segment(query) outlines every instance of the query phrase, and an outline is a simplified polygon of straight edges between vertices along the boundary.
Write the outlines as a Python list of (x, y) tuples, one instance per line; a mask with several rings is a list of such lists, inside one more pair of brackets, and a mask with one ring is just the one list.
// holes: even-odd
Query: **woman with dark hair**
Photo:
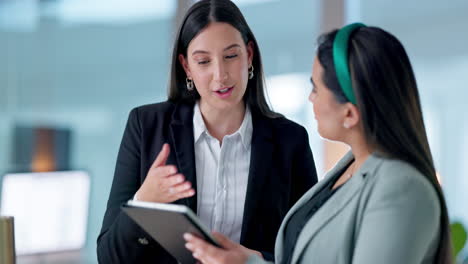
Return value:
[[(321, 181), (305, 194), (293, 207), (283, 221), (276, 242), (275, 263), (357, 263), (361, 264), (390, 263), (452, 263), (448, 216), (443, 194), (438, 182), (425, 130), (415, 77), (407, 55), (401, 43), (392, 35), (382, 29), (355, 23), (321, 36), (313, 67), (311, 80), (313, 87), (309, 99), (312, 103), (320, 135), (327, 139), (347, 143), (351, 149)], [(215, 248), (190, 234), (185, 234), (186, 246), (201, 263), (264, 263), (260, 259), (220, 234), (215, 234), (224, 249)]]
[(273, 259), (274, 240), (282, 220), (290, 208), (317, 180), (313, 157), (308, 142), (308, 136), (304, 128), (272, 111), (266, 103), (261, 57), (256, 40), (239, 9), (229, 0), (204, 0), (196, 3), (187, 11), (174, 44), (168, 101), (134, 108), (130, 113), (119, 152), (111, 191), (97, 247), (98, 258), (100, 263), (176, 263), (175, 259), (153, 240), (121, 210), (120, 206), (130, 199), (151, 202), (184, 204), (194, 210), (205, 225), (211, 229), (222, 233), (234, 241), (250, 248), (249, 252), (257, 254), (266, 259)]

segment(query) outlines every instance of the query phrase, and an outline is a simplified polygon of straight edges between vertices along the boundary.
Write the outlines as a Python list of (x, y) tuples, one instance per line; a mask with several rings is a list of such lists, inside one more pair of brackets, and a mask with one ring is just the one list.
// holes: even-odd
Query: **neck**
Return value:
[(354, 171), (357, 171), (361, 166), (367, 159), (371, 154), (372, 152), (371, 148), (369, 147), (363, 135), (359, 134), (347, 144), (351, 147), (351, 150), (355, 159)]
[(207, 104), (200, 100), (200, 110), (207, 129), (210, 134), (221, 142), (224, 136), (232, 134), (237, 131), (240, 127), (243, 121), (246, 109), (245, 105), (242, 100), (236, 107), (222, 110), (211, 107)]

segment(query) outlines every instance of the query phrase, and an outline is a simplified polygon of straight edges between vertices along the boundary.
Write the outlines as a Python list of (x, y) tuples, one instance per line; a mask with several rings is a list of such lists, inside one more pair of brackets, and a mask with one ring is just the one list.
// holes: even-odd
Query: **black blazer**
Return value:
[[(193, 125), (193, 104), (165, 102), (135, 108), (130, 113), (121, 144), (117, 160), (114, 178), (101, 231), (97, 241), (97, 255), (100, 263), (177, 263), (174, 259), (156, 242), (125, 214), (121, 210), (120, 206), (133, 197), (143, 182), (149, 169), (164, 143), (169, 143), (172, 150), (166, 164), (174, 164), (196, 190)], [(288, 211), (297, 200), (318, 181), (313, 158), (309, 145), (307, 132), (303, 127), (285, 118), (268, 118), (251, 108), (253, 127), (249, 175), (240, 243), (251, 249), (258, 250), (268, 259), (272, 260), (276, 235), (283, 219)], [(196, 196), (179, 200), (173, 203), (186, 205), (196, 212), (197, 198)]]

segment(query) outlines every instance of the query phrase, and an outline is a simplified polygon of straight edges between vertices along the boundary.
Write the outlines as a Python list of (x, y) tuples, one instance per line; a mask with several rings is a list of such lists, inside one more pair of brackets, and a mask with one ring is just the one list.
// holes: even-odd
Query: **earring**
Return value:
[(192, 79), (189, 79), (187, 76), (186, 80), (186, 84), (188, 92), (189, 91), (193, 91), (194, 89), (194, 84)]
[(343, 127), (347, 129), (351, 127), (350, 126), (348, 123), (344, 123), (343, 126)]
[(250, 65), (248, 74), (248, 78), (251, 79), (254, 77), (254, 69), (253, 65)]

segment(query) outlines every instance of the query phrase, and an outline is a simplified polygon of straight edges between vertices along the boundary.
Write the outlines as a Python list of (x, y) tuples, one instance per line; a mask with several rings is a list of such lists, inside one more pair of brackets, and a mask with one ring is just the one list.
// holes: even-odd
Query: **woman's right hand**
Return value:
[(175, 165), (165, 165), (170, 152), (170, 148), (168, 144), (164, 144), (156, 159), (149, 170), (143, 183), (136, 194), (136, 199), (140, 201), (165, 203), (169, 203), (180, 199), (193, 196), (196, 192), (192, 187), (190, 182), (185, 180), (185, 178), (182, 174), (178, 173)]
[(260, 252), (249, 249), (230, 240), (230, 239), (219, 233), (216, 232), (212, 234), (222, 248), (215, 247), (204, 240), (190, 233), (185, 233), (184, 238), (186, 241), (185, 247), (192, 252), (192, 255), (203, 264), (242, 264), (246, 263), (250, 255), (256, 255), (263, 259), (262, 255)]

